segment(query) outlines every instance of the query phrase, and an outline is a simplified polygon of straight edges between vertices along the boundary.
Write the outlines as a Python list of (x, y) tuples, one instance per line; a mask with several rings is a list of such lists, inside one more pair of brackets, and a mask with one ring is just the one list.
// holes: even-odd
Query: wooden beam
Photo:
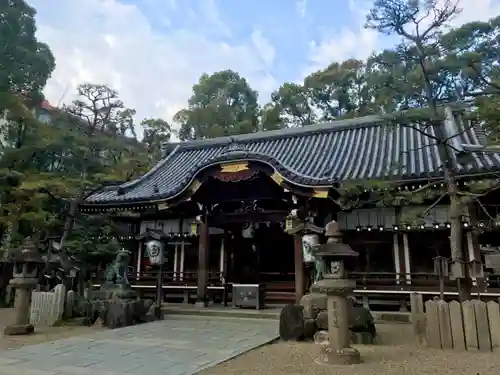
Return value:
[(220, 166), (221, 170), (221, 172), (226, 173), (235, 173), (243, 171), (248, 170), (248, 162), (238, 162), (236, 163), (231, 163), (223, 164)]
[(284, 181), (280, 174), (276, 172), (274, 172), (270, 177), (277, 185), (282, 186), (282, 185)]
[(192, 181), (192, 182), (187, 189), (189, 197), (190, 196), (192, 195), (201, 187), (202, 183), (200, 180), (196, 179)]
[(305, 295), (304, 280), (304, 268), (302, 246), (302, 237), (298, 234), (294, 234), (294, 251), (295, 273), (295, 285), (296, 303), (299, 304), (301, 299)]
[(157, 208), (159, 211), (166, 210), (169, 208), (169, 204), (165, 202), (161, 203), (160, 202), (157, 206)]
[(320, 198), (324, 199), (328, 198), (328, 194), (329, 194), (328, 190), (314, 190), (313, 197), (314, 198)]
[(204, 306), (208, 306), (208, 295), (207, 291), (208, 283), (209, 259), (209, 229), (206, 216), (205, 216), (202, 221), (199, 225), (199, 238), (198, 261), (197, 293), (197, 304)]

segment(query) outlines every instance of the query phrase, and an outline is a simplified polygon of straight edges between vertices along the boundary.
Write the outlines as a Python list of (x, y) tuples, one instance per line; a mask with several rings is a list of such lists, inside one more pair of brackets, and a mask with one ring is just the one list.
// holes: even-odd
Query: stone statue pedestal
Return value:
[(128, 299), (137, 299), (139, 295), (137, 291), (133, 289), (130, 285), (125, 285), (117, 284), (109, 282), (105, 282), (98, 291), (94, 291), (93, 294), (97, 299), (105, 300), (113, 298)]
[(5, 327), (4, 332), (5, 335), (26, 335), (34, 332), (34, 326), (30, 322), (30, 309), (31, 295), (32, 291), (36, 286), (38, 282), (38, 278), (32, 278), (16, 277), (11, 279), (9, 283), (15, 290), (15, 299), (14, 303), (15, 315), (15, 323)]
[(106, 281), (98, 291), (91, 291), (89, 298), (89, 304), (86, 308), (86, 312), (88, 323), (93, 324), (98, 317), (104, 326), (112, 329), (141, 323), (150, 320), (149, 310), (153, 301), (141, 300), (136, 290), (132, 289), (127, 278), (127, 269), (130, 258), (129, 252), (124, 249), (119, 251), (115, 260), (106, 270)]
[(123, 327), (141, 323), (152, 320), (147, 314), (153, 302), (140, 299), (137, 292), (131, 288), (124, 285), (109, 284), (105, 284), (97, 291), (90, 292), (89, 304), (87, 313), (89, 320), (88, 324), (92, 324), (97, 316), (101, 321), (102, 325), (111, 329)]
[(351, 335), (349, 328), (348, 315), (348, 302), (347, 297), (355, 287), (355, 281), (336, 277), (327, 277), (318, 281), (311, 287), (311, 292), (326, 294), (327, 298), (328, 327), (329, 345), (322, 346), (320, 356), (315, 362), (323, 364), (341, 365), (356, 364), (361, 363), (360, 353), (354, 348), (350, 347)]

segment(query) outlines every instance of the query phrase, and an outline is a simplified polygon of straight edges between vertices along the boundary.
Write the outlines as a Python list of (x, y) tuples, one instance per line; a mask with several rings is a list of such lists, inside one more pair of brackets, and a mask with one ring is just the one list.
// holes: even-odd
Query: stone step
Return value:
[[(279, 315), (282, 308), (276, 307), (262, 310), (242, 309), (234, 309), (230, 307), (225, 308), (221, 307), (215, 307), (200, 308), (189, 306), (184, 307), (174, 306), (169, 307), (168, 304), (161, 309), (167, 315), (203, 316), (244, 318), (257, 319), (279, 320)], [(371, 311), (376, 324), (394, 323), (411, 324), (411, 314), (406, 312), (389, 312)]]
[(209, 317), (207, 316), (219, 317), (260, 319), (273, 320), (279, 320), (279, 314), (280, 310), (273, 309), (269, 310), (254, 310), (234, 309), (229, 307), (224, 309), (220, 308), (200, 308), (190, 307), (180, 308), (176, 307), (170, 308), (168, 306), (164, 306), (162, 310), (165, 315), (197, 316)]

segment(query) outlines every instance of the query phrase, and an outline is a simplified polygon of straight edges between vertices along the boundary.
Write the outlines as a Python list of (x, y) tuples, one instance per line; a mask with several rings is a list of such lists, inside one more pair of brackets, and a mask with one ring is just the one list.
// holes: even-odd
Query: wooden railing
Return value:
[[(163, 283), (169, 285), (176, 285), (180, 286), (187, 285), (197, 285), (197, 272), (179, 272), (165, 271), (163, 274)], [(129, 282), (133, 285), (156, 285), (158, 275), (158, 271), (147, 271), (142, 273), (133, 272), (129, 272), (128, 277)], [(223, 285), (222, 272), (208, 272), (208, 285), (212, 286)], [(103, 274), (98, 275), (94, 274), (92, 282), (100, 284), (104, 282), (105, 278)]]
[[(358, 287), (376, 287), (374, 288), (383, 287), (400, 287), (406, 285), (410, 285), (427, 288), (428, 287), (439, 287), (439, 279), (434, 273), (412, 273), (408, 274), (402, 273), (399, 274), (390, 272), (349, 272), (349, 278), (356, 280)], [(453, 283), (445, 282), (451, 286), (457, 285)]]
[[(410, 273), (410, 274), (386, 272), (350, 272), (347, 276), (351, 279), (356, 280), (357, 288), (386, 288), (384, 287), (399, 288), (408, 287), (424, 289), (430, 288), (434, 289), (439, 287), (439, 279), (434, 273)], [(179, 272), (165, 271), (163, 277), (164, 283), (168, 285), (196, 285), (197, 281), (197, 272)], [(261, 273), (260, 282), (272, 285), (294, 285), (295, 274), (291, 273)], [(130, 271), (128, 278), (131, 284), (149, 285), (147, 284), (155, 285), (157, 278), (157, 271), (150, 271), (138, 273)], [(208, 277), (208, 286), (215, 286), (233, 282), (233, 280), (224, 280), (221, 272), (209, 272)], [(500, 288), (500, 275), (487, 275), (487, 288)], [(104, 274), (97, 275), (93, 274), (93, 282), (100, 283), (104, 281)], [(450, 280), (445, 280), (445, 288), (456, 288), (456, 281)]]
[[(426, 294), (439, 294), (439, 279), (434, 273), (413, 273), (409, 274), (388, 272), (350, 272), (347, 277), (356, 280), (355, 294), (394, 295), (407, 295), (416, 291)], [(294, 273), (262, 273), (260, 282), (266, 284), (266, 292), (270, 298), (278, 300), (294, 300), (295, 288)], [(168, 290), (176, 290), (180, 291), (188, 289), (196, 291), (197, 285), (197, 272), (179, 272), (175, 273), (167, 270), (164, 274), (164, 288)], [(141, 272), (137, 278), (137, 273), (131, 272), (128, 279), (135, 287), (148, 290), (152, 293), (156, 287), (157, 273), (153, 272)], [(476, 294), (490, 295), (500, 295), (500, 275), (488, 275), (484, 286), (479, 287), (474, 284), (472, 292)], [(227, 293), (231, 294), (231, 285), (234, 280), (225, 280), (220, 272), (210, 272), (208, 278), (208, 290), (223, 290)], [(457, 285), (455, 280), (444, 280), (444, 292), (448, 295), (457, 294)], [(100, 284), (103, 280), (95, 277), (94, 284)]]

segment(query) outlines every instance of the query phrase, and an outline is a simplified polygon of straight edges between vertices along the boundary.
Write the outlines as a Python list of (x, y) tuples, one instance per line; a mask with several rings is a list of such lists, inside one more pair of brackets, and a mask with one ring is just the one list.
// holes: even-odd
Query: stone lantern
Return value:
[(40, 270), (45, 263), (39, 253), (37, 245), (28, 237), (23, 245), (12, 254), (11, 259), (14, 263), (13, 270), (13, 277), (9, 283), (15, 290), (15, 299), (14, 303), (15, 313), (15, 320), (14, 324), (6, 326), (4, 330), (4, 335), (26, 335), (34, 332), (34, 327), (30, 322), (30, 311), (31, 293), (38, 283), (38, 279)]
[(311, 293), (321, 293), (327, 295), (328, 330), (329, 342), (329, 346), (322, 347), (322, 354), (318, 361), (327, 364), (355, 364), (361, 362), (360, 353), (354, 348), (350, 347), (351, 337), (348, 320), (348, 295), (351, 294), (356, 285), (355, 280), (349, 280), (345, 271), (345, 262), (348, 258), (357, 257), (358, 253), (351, 249), (349, 245), (341, 243), (341, 234), (335, 221), (331, 221), (326, 225), (325, 232), (327, 239), (326, 244), (316, 246), (314, 250), (314, 255), (323, 266), (323, 277), (315, 282), (311, 289)]

